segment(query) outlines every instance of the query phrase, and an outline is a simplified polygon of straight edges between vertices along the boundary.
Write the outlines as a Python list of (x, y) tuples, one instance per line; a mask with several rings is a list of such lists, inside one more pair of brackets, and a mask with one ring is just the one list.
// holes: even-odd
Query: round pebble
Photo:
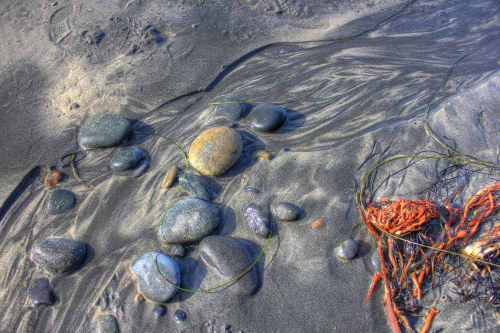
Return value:
[(358, 242), (355, 240), (349, 238), (342, 243), (340, 247), (337, 248), (337, 257), (340, 259), (346, 260), (350, 260), (354, 258), (357, 254), (358, 252)]
[(113, 156), (110, 161), (110, 166), (112, 170), (116, 171), (120, 171), (129, 170), (135, 168), (139, 163), (144, 156), (145, 152), (141, 147), (137, 146), (130, 146), (122, 148), (117, 152)]
[(67, 190), (63, 189), (57, 189), (52, 191), (49, 197), (49, 200), (47, 208), (49, 214), (54, 215), (61, 214), (69, 210), (74, 207), (76, 203), (76, 199), (73, 193)]
[(118, 325), (116, 320), (114, 316), (110, 315), (102, 315), (98, 317), (97, 321), (97, 325), (96, 329), (97, 333), (118, 333), (119, 331)]
[(164, 188), (168, 188), (172, 187), (176, 180), (177, 180), (179, 169), (176, 165), (173, 165), (167, 174), (164, 180), (163, 185)]
[(38, 239), (34, 244), (31, 251), (31, 260), (35, 263), (51, 273), (60, 275), (64, 274), (68, 274), (79, 268), (85, 257), (86, 251), (85, 244), (81, 242), (69, 239), (57, 238)]
[(131, 129), (131, 124), (130, 120), (121, 116), (110, 114), (102, 114), (92, 118), (85, 124), (81, 128), (79, 135), (79, 142), (81, 146), (87, 149), (90, 148), (99, 148), (115, 146), (124, 141), (130, 133)]
[(178, 323), (183, 322), (187, 319), (187, 315), (186, 312), (180, 309), (179, 309), (175, 311), (174, 316), (173, 316), (175, 321)]
[(55, 298), (54, 293), (51, 287), (47, 278), (38, 278), (28, 292), (29, 296), (32, 301), (36, 306), (43, 305), (50, 305), (54, 303)]
[(187, 191), (197, 197), (203, 200), (210, 201), (211, 197), (210, 193), (206, 186), (202, 183), (200, 179), (191, 173), (187, 173), (186, 175), (183, 174), (179, 176), (179, 181), (181, 185), (181, 188)]
[[(200, 242), (199, 247), (200, 256), (205, 265), (215, 272), (221, 277), (220, 284), (221, 284), (237, 277), (247, 270), (253, 262), (249, 253), (245, 245), (237, 239), (227, 236), (219, 235), (206, 237)], [(259, 286), (256, 270), (253, 268), (235, 282), (235, 285), (238, 286), (239, 293), (249, 296), (256, 292)]]
[[(217, 105), (217, 112), (218, 112), (233, 121), (236, 121), (243, 117), (247, 111), (249, 105), (245, 103), (231, 103), (229, 104), (221, 104)], [(240, 100), (233, 98), (225, 98), (220, 102), (241, 102)]]
[[(180, 270), (178, 265), (171, 257), (159, 252), (147, 252), (137, 259), (131, 264), (131, 268), (137, 279), (140, 293), (147, 299), (157, 303), (163, 303), (168, 301), (176, 294), (177, 288), (173, 286), (167, 281), (163, 277), (167, 278), (171, 282), (176, 285), (180, 285)], [(160, 275), (157, 269), (158, 268), (161, 274)]]
[(293, 221), (297, 219), (298, 215), (296, 209), (289, 204), (285, 202), (279, 202), (271, 206), (271, 212), (273, 216), (276, 220), (283, 221)]
[(256, 204), (251, 203), (246, 209), (243, 215), (248, 225), (253, 233), (260, 237), (265, 238), (269, 237), (270, 231), (270, 227), (269, 214)]
[(381, 266), (379, 253), (376, 250), (371, 257), (371, 263), (374, 268), (378, 270)]
[(251, 113), (249, 117), (251, 126), (251, 128), (261, 132), (271, 132), (277, 130), (284, 122), (286, 118), (286, 110), (281, 107), (276, 105), (260, 104)]
[(155, 305), (153, 309), (153, 315), (155, 318), (159, 318), (163, 316), (167, 313), (167, 308), (165, 306), (161, 305)]
[(219, 225), (220, 221), (220, 216), (217, 208), (213, 204), (197, 198), (189, 198), (175, 204), (169, 209), (162, 222), (158, 235), (160, 239), (168, 243), (173, 243), (180, 244), (196, 242), (213, 233)]
[(188, 156), (191, 163), (198, 171), (204, 175), (213, 176), (217, 176), (221, 175), (230, 169), (236, 162), (239, 158), (243, 149), (243, 142), (241, 136), (237, 131), (227, 127), (219, 126), (207, 130), (201, 133), (193, 142), (189, 150)]

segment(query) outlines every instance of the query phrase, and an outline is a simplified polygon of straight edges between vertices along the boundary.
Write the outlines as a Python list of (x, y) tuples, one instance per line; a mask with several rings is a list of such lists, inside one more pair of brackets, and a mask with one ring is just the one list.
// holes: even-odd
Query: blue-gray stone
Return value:
[[(205, 265), (216, 272), (221, 278), (220, 284), (224, 283), (239, 276), (252, 265), (252, 260), (247, 248), (243, 243), (236, 239), (228, 236), (217, 235), (207, 237), (200, 242), (199, 249), (201, 258)], [(251, 295), (257, 291), (259, 284), (255, 267), (254, 267), (236, 281), (239, 292), (245, 295)]]
[(217, 208), (212, 204), (206, 201), (196, 198), (190, 198), (173, 204), (165, 216), (158, 233), (160, 239), (168, 243), (174, 243), (181, 244), (194, 242), (198, 241), (211, 234), (216, 230), (220, 222), (220, 216)]
[(177, 288), (170, 283), (172, 283), (179, 287), (180, 281), (180, 270), (178, 265), (171, 257), (159, 252), (149, 252), (144, 254), (133, 262), (131, 265), (131, 269), (137, 278), (139, 287), (139, 291), (143, 294), (145, 298), (157, 303), (164, 303), (171, 299), (177, 292)]
[(85, 243), (69, 239), (57, 238), (38, 239), (34, 244), (31, 251), (31, 260), (35, 263), (51, 273), (60, 275), (64, 274), (68, 274), (79, 268), (85, 257), (86, 251)]
[(337, 248), (337, 257), (344, 260), (350, 260), (354, 258), (357, 255), (359, 246), (357, 241), (349, 238), (342, 243), (340, 247)]
[(81, 146), (87, 149), (90, 148), (101, 148), (115, 146), (124, 141), (128, 136), (131, 130), (131, 123), (129, 119), (121, 116), (110, 114), (101, 114), (103, 115), (96, 116), (92, 118), (85, 124), (81, 128), (79, 135), (79, 141)]
[(163, 316), (167, 313), (167, 308), (163, 305), (155, 305), (153, 309), (153, 315), (155, 318), (159, 318)]
[(278, 129), (282, 125), (286, 118), (286, 110), (281, 107), (276, 105), (260, 104), (251, 112), (250, 116), (250, 123), (252, 128), (258, 131), (265, 132), (271, 132)]
[(76, 199), (73, 193), (67, 190), (63, 189), (56, 189), (51, 192), (49, 198), (47, 209), (49, 214), (53, 215), (57, 215), (65, 212), (69, 210), (74, 207), (76, 203)]
[(55, 296), (47, 278), (38, 278), (28, 292), (29, 296), (32, 301), (36, 306), (43, 305), (50, 305), (54, 303)]
[(296, 210), (289, 204), (285, 202), (279, 202), (271, 206), (271, 212), (273, 216), (276, 220), (283, 221), (293, 221), (297, 218), (298, 214)]
[(119, 331), (118, 325), (116, 320), (114, 316), (110, 315), (102, 315), (98, 317), (97, 321), (97, 325), (96, 329), (97, 333), (118, 333)]
[(179, 309), (175, 311), (174, 315), (174, 319), (177, 323), (185, 321), (187, 319), (187, 315), (186, 312), (180, 309)]
[(248, 225), (253, 233), (263, 238), (267, 238), (270, 233), (270, 221), (268, 212), (264, 211), (261, 207), (257, 205), (252, 203), (246, 209), (243, 215)]
[(218, 112), (226, 117), (231, 120), (236, 121), (243, 117), (246, 113), (248, 109), (248, 104), (244, 103), (238, 103), (242, 101), (234, 98), (225, 98), (220, 102), (239, 102), (237, 103), (224, 104), (220, 104), (216, 107)]
[(211, 198), (210, 193), (204, 184), (199, 180), (201, 179), (190, 173), (186, 173), (188, 174), (183, 174), (179, 175), (179, 181), (181, 185), (181, 188), (189, 192), (197, 197), (206, 201), (210, 201)]
[(112, 170), (116, 171), (120, 171), (129, 170), (135, 168), (139, 163), (144, 156), (145, 152), (141, 147), (137, 146), (130, 146), (122, 148), (117, 152), (113, 156), (110, 161), (110, 166)]

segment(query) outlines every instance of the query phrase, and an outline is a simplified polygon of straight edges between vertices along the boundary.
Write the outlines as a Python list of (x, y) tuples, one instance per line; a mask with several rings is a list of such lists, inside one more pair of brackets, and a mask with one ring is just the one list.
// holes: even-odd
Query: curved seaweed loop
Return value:
[[(156, 229), (153, 237), (150, 243), (150, 253), (151, 259), (158, 274), (167, 282), (171, 285), (178, 289), (183, 291), (195, 293), (200, 292), (206, 292), (214, 290), (234, 282), (242, 277), (256, 265), (265, 251), (269, 243), (272, 236), (272, 232), (271, 231), (265, 245), (259, 255), (251, 265), (243, 272), (238, 276), (230, 280), (223, 283), (210, 288), (204, 289), (192, 290), (180, 287), (175, 284), (162, 274), (153, 256), (153, 246), (160, 228), (167, 213), (170, 208), (177, 193), (181, 186), (183, 180), (182, 178), (177, 187), (168, 204), (166, 209), (161, 218), (160, 223)], [(138, 134), (149, 135), (153, 135), (160, 138), (164, 139), (175, 145), (178, 150), (183, 154), (185, 160), (186, 166), (185, 173), (187, 173), (189, 166), (189, 160), (187, 156), (181, 147), (176, 143), (172, 140), (167, 137), (154, 133), (136, 133)]]
[(281, 105), (290, 104), (304, 99), (314, 94), (325, 86), (328, 82), (329, 81), (325, 81), (322, 83), (314, 89), (305, 95), (295, 99), (286, 101), (284, 102), (270, 102), (248, 101), (239, 101), (217, 102), (207, 102), (207, 104), (212, 105), (234, 104), (262, 104)]

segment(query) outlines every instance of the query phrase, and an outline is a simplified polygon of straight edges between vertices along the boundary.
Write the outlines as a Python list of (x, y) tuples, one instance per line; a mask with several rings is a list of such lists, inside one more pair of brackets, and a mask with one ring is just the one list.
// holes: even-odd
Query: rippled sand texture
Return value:
[[(234, 332), (362, 332), (390, 332), (382, 305), (383, 291), (380, 287), (366, 307), (361, 306), (375, 270), (370, 261), (376, 247), (359, 216), (355, 200), (355, 186), (379, 158), (443, 149), (424, 132), (426, 111), (434, 133), (461, 152), (496, 161), (500, 139), (500, 96), (499, 51), (500, 7), (497, 1), (311, 1), (241, 0), (222, 5), (215, 1), (127, 1), (92, 1), (16, 1), (0, 7), (0, 131), (1, 153), (0, 232), (1, 330), (25, 332), (89, 332), (101, 312), (115, 315), (121, 331), (224, 332), (228, 326)], [(293, 203), (303, 211), (299, 222), (274, 224), (274, 235), (258, 267), (262, 287), (253, 297), (237, 298), (230, 287), (210, 293), (179, 293), (167, 304), (168, 314), (158, 320), (153, 317), (153, 303), (135, 301), (138, 286), (129, 268), (132, 261), (149, 250), (149, 244), (174, 189), (162, 189), (163, 178), (173, 164), (183, 167), (184, 159), (175, 146), (162, 139), (137, 135), (128, 140), (147, 150), (152, 158), (149, 170), (139, 178), (117, 177), (107, 167), (114, 150), (101, 150), (78, 155), (77, 164), (81, 176), (95, 189), (91, 190), (76, 180), (69, 167), (60, 168), (59, 158), (78, 149), (76, 139), (80, 127), (89, 117), (109, 111), (134, 119), (134, 132), (153, 132), (170, 137), (186, 151), (202, 130), (229, 123), (208, 103), (230, 96), (247, 101), (282, 102), (302, 96), (326, 81), (326, 85), (312, 96), (286, 106), (289, 115), (284, 126), (273, 135), (254, 132), (245, 118), (236, 123), (245, 143), (242, 156), (233, 168), (220, 178), (206, 178), (216, 193), (223, 225), (220, 233), (244, 239), (255, 259), (266, 242), (251, 235), (242, 215), (247, 204), (256, 203), (266, 208), (278, 200)], [(441, 310), (431, 329), (445, 332), (493, 330), (498, 323), (489, 310), (480, 310), (475, 301), (461, 302), (443, 287), (423, 297), (424, 310), (411, 323), (419, 330), (430, 304)], [(28, 260), (33, 241), (47, 237), (66, 237), (87, 243), (90, 250), (84, 267), (68, 276), (54, 278)], [(395, 175), (378, 193), (380, 197), (415, 199), (428, 185), (439, 166), (429, 161), (412, 166), (406, 173)], [(47, 213), (48, 193), (42, 179), (50, 166), (56, 166), (69, 176), (60, 186), (76, 193), (77, 206), (66, 214), (52, 216)], [(184, 286), (189, 289), (208, 288), (222, 282), (202, 264), (194, 246), (187, 257), (178, 259)], [(51, 307), (33, 307), (24, 284), (47, 276), (58, 299)], [(362, 249), (356, 260), (341, 263), (333, 252), (348, 236), (361, 240)], [(462, 201), (492, 180), (477, 176), (464, 191)], [(381, 169), (379, 178), (408, 165), (403, 159)], [(275, 157), (271, 160), (254, 159), (252, 154), (265, 148)], [(189, 318), (178, 325), (171, 317), (181, 307)], [(324, 217), (323, 226), (312, 229), (311, 223)], [(190, 196), (181, 190), (174, 203)], [(372, 153), (377, 157), (357, 169)], [(245, 191), (249, 186), (261, 191), (257, 194)], [(154, 251), (165, 250), (158, 242)], [(74, 102), (81, 107), (69, 110)]]

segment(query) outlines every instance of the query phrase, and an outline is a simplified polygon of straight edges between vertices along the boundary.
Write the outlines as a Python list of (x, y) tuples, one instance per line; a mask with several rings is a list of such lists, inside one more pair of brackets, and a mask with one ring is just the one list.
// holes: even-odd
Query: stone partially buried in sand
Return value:
[(204, 175), (213, 176), (218, 176), (223, 174), (233, 166), (239, 158), (243, 149), (243, 143), (240, 134), (236, 131), (227, 127), (221, 126), (209, 129), (203, 132), (193, 141), (188, 154), (189, 159), (194, 168)]
[(129, 119), (121, 116), (110, 114), (101, 114), (103, 115), (96, 116), (92, 118), (85, 124), (81, 128), (79, 135), (79, 142), (81, 146), (87, 149), (92, 148), (101, 148), (115, 146), (123, 142), (128, 136), (131, 130), (131, 123)]
[(113, 156), (110, 161), (110, 166), (112, 170), (116, 171), (120, 171), (129, 170), (135, 168), (139, 163), (144, 156), (146, 152), (141, 147), (137, 146), (128, 146), (130, 147), (125, 147), (121, 149), (116, 153)]
[(276, 130), (282, 125), (286, 118), (286, 110), (281, 107), (276, 105), (260, 104), (251, 113), (249, 117), (251, 126), (251, 128), (261, 132), (271, 132)]
[[(137, 259), (131, 264), (131, 268), (138, 281), (139, 291), (143, 294), (145, 298), (157, 303), (164, 303), (171, 299), (177, 292), (177, 288), (171, 285), (164, 277), (177, 286), (180, 284), (180, 270), (178, 264), (170, 257), (162, 253), (156, 252), (147, 252)], [(161, 274), (161, 276), (157, 269), (158, 268)]]
[(270, 223), (269, 214), (259, 206), (253, 203), (248, 205), (243, 215), (249, 227), (254, 234), (260, 237), (265, 238), (269, 237), (270, 231)]
[(61, 189), (57, 189), (52, 191), (49, 197), (49, 202), (47, 206), (47, 210), (49, 214), (54, 215), (58, 215), (63, 213), (73, 208), (76, 203), (76, 199), (73, 193), (67, 190)]
[(288, 222), (296, 220), (298, 216), (298, 214), (294, 207), (293, 207), (289, 204), (285, 202), (279, 202), (271, 206), (271, 211), (274, 218), (279, 221), (284, 221)]
[[(221, 279), (220, 284), (224, 283), (241, 275), (252, 263), (251, 257), (245, 245), (237, 239), (227, 236), (218, 235), (207, 237), (200, 242), (199, 249), (203, 263), (220, 275)], [(253, 268), (235, 282), (239, 290), (242, 294), (249, 296), (256, 292), (259, 286), (257, 275), (255, 268)]]
[(110, 315), (102, 315), (97, 318), (96, 332), (99, 333), (118, 333), (119, 331), (118, 325), (116, 320), (114, 316)]
[(37, 240), (34, 244), (31, 251), (31, 260), (37, 265), (42, 267), (49, 272), (54, 274), (61, 275), (68, 274), (78, 269), (85, 258), (86, 250), (85, 244), (81, 242), (62, 238), (49, 238)]
[(28, 292), (30, 298), (34, 305), (38, 306), (43, 305), (50, 305), (54, 303), (55, 297), (54, 293), (47, 278), (38, 278)]
[(218, 210), (213, 204), (197, 198), (189, 198), (173, 205), (168, 211), (163, 220), (158, 233), (159, 238), (167, 243), (184, 244), (198, 241), (211, 234), (216, 230), (220, 222), (220, 216)]
[(181, 188), (187, 191), (197, 197), (206, 201), (210, 201), (211, 196), (209, 191), (199, 178), (192, 174), (188, 172), (187, 174), (183, 174), (179, 175), (179, 181), (181, 185)]
[(217, 111), (229, 119), (234, 121), (238, 120), (245, 115), (248, 109), (248, 104), (244, 103), (240, 103), (241, 101), (237, 99), (233, 98), (224, 98), (221, 102), (223, 103), (228, 102), (232, 102), (228, 104), (221, 104), (217, 105)]

